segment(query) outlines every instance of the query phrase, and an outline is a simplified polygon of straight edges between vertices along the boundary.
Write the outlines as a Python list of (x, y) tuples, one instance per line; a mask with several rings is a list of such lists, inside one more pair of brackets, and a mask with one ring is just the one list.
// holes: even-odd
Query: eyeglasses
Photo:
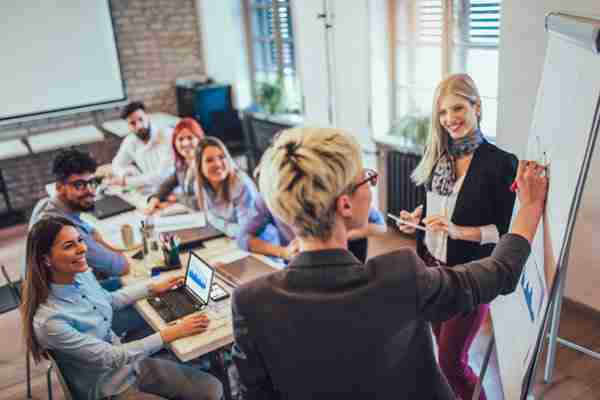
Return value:
[(95, 189), (101, 184), (102, 180), (102, 178), (98, 177), (94, 177), (87, 180), (81, 179), (76, 180), (71, 182), (65, 182), (65, 184), (70, 185), (76, 189), (77, 190), (81, 190), (85, 188), (86, 187), (90, 187), (91, 189)]
[(364, 179), (358, 183), (352, 186), (350, 192), (353, 193), (361, 186), (367, 183), (370, 183), (370, 186), (373, 187), (377, 185), (378, 181), (378, 174), (375, 170), (369, 169), (365, 169), (364, 172)]

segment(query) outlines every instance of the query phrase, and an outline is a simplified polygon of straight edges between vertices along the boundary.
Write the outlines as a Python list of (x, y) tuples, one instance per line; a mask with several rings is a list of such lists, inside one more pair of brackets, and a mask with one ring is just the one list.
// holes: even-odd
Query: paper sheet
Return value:
[(194, 212), (189, 214), (170, 216), (154, 217), (153, 220), (156, 232), (161, 232), (185, 229), (194, 228), (201, 228), (206, 226), (206, 219), (203, 212)]

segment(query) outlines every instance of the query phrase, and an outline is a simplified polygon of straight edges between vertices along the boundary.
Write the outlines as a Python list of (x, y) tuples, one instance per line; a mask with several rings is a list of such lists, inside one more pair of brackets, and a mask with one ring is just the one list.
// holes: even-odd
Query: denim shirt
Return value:
[[(127, 264), (125, 256), (109, 249), (94, 239), (95, 230), (92, 226), (85, 222), (80, 218), (80, 214), (68, 211), (65, 205), (56, 197), (41, 199), (34, 209), (29, 224), (29, 229), (42, 218), (49, 217), (64, 217), (73, 223), (78, 230), (87, 247), (86, 258), (89, 266), (95, 270), (109, 276), (118, 276), (122, 274)], [(23, 273), (23, 277), (27, 276), (25, 273), (27, 267), (24, 264)]]
[(51, 284), (49, 297), (36, 311), (33, 322), (33, 327), (36, 338), (43, 348), (51, 350), (63, 373), (76, 394), (75, 398), (100, 398), (118, 394), (135, 383), (137, 362), (161, 349), (164, 345), (160, 333), (156, 333), (142, 339), (123, 344), (111, 328), (113, 312), (149, 295), (149, 282), (144, 282), (129, 286), (114, 292), (108, 292), (101, 287), (90, 270), (76, 275), (74, 284)]
[(242, 228), (253, 215), (256, 211), (255, 204), (256, 200), (259, 196), (255, 183), (245, 174), (239, 171), (238, 178), (230, 189), (230, 193), (231, 201), (228, 202), (218, 197), (216, 192), (209, 185), (205, 185), (202, 189), (203, 199), (207, 220), (215, 227), (224, 232), (227, 236), (235, 238), (239, 237)]

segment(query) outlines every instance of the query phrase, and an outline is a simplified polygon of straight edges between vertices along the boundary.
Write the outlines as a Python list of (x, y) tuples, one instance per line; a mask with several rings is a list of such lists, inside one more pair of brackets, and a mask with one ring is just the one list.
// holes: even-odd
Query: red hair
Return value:
[(181, 155), (177, 151), (175, 146), (175, 142), (177, 137), (181, 132), (185, 130), (190, 131), (193, 135), (197, 137), (199, 141), (203, 139), (205, 134), (202, 128), (198, 122), (192, 118), (187, 117), (180, 120), (175, 127), (172, 136), (172, 148), (174, 153), (175, 159), (175, 163), (177, 170), (183, 165), (185, 161)]

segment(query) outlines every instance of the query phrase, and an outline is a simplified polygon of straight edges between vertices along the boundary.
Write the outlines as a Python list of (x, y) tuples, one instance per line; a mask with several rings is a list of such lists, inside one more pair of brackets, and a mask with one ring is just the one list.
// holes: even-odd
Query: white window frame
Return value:
[[(282, 30), (280, 18), (274, 18), (274, 31), (272, 37), (262, 36), (253, 31), (253, 27), (252, 23), (253, 15), (257, 10), (266, 10), (271, 9), (274, 15), (278, 14), (277, 7), (284, 6), (288, 8), (290, 14), (288, 14), (290, 26), (293, 32), (293, 24), (291, 16), (292, 12), (291, 0), (274, 0), (270, 2), (266, 1), (264, 2), (253, 0), (242, 0), (244, 13), (246, 39), (246, 43), (248, 51), (248, 61), (250, 76), (252, 97), (256, 101), (258, 97), (259, 83), (262, 81), (257, 77), (261, 73), (268, 74), (275, 73), (280, 77), (291, 76), (298, 82), (298, 74), (295, 55), (292, 55), (292, 65), (286, 64), (283, 54), (284, 50), (284, 42), (288, 42), (294, 50), (293, 34), (292, 32), (289, 39), (283, 39), (281, 32)], [(255, 61), (257, 56), (255, 49), (256, 42), (272, 43), (279, 55), (275, 70), (263, 69), (258, 68)], [(298, 93), (298, 99), (294, 98), (294, 103), (300, 104), (301, 98), (300, 93)], [(292, 72), (285, 72), (286, 68), (290, 68)], [(263, 64), (267, 64), (266, 59)], [(299, 83), (295, 83), (298, 87)]]
[[(392, 117), (394, 121), (402, 117), (398, 105), (398, 98), (401, 89), (416, 90), (429, 90), (435, 87), (439, 82), (432, 82), (430, 87), (422, 87), (409, 80), (405, 82), (400, 82), (397, 77), (398, 47), (404, 44), (409, 50), (430, 45), (441, 46), (441, 62), (440, 69), (442, 77), (454, 72), (465, 70), (466, 64), (465, 56), (463, 56), (462, 67), (453, 69), (452, 57), (457, 55), (458, 49), (464, 46), (465, 50), (474, 49), (483, 49), (493, 51), (499, 51), (498, 41), (486, 43), (483, 39), (480, 43), (470, 41), (471, 37), (468, 32), (463, 33), (461, 37), (455, 36), (458, 22), (454, 15), (454, 3), (460, 1), (469, 4), (471, 0), (438, 0), (442, 7), (441, 20), (442, 18), (440, 37), (439, 42), (418, 40), (417, 19), (421, 16), (415, 8), (422, 2), (429, 2), (426, 0), (388, 0), (388, 10), (390, 18), (390, 25), (391, 65), (390, 72), (392, 79)], [(399, 34), (398, 17), (399, 7), (406, 7), (412, 18), (408, 18), (408, 33), (413, 37), (407, 40), (399, 40)], [(482, 100), (498, 100), (498, 95), (490, 96), (482, 93)], [(502, 6), (502, 0), (489, 0), (488, 4)], [(408, 61), (407, 65), (411, 68), (414, 76), (414, 69), (417, 63)], [(468, 12), (463, 14), (461, 18), (471, 18)], [(500, 13), (497, 13), (497, 19), (500, 24)], [(490, 28), (480, 28), (484, 31)], [(499, 36), (499, 26), (497, 31)]]

